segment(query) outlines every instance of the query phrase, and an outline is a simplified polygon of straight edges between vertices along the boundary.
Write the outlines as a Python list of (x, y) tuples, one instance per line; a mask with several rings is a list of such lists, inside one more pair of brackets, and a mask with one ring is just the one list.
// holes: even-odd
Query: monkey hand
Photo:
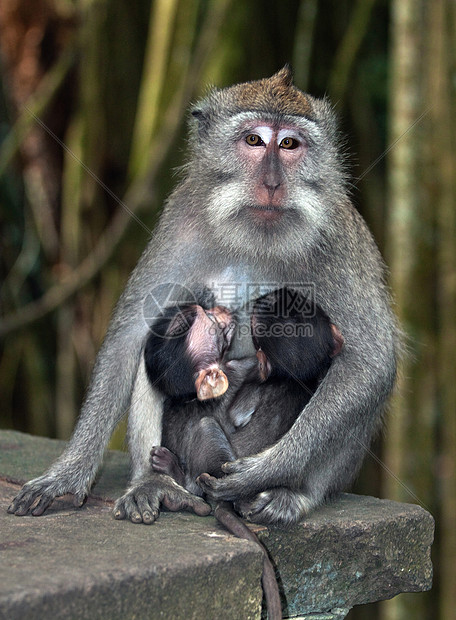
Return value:
[[(264, 490), (249, 497), (245, 497), (245, 492), (242, 488), (236, 502), (232, 475), (219, 479), (211, 476), (207, 473), (203, 473), (198, 477), (197, 482), (206, 494), (215, 500), (220, 501), (226, 498), (227, 492), (233, 502), (235, 510), (244, 518), (252, 522), (270, 525), (290, 526), (302, 519), (317, 503), (304, 493), (300, 491), (281, 486)], [(229, 482), (229, 490), (225, 491), (225, 482)]]
[(78, 507), (82, 506), (86, 499), (88, 492), (85, 487), (82, 488), (69, 478), (49, 472), (25, 484), (8, 508), (8, 512), (19, 516), (23, 516), (30, 513), (34, 516), (41, 516), (51, 504), (55, 498), (69, 493), (74, 495), (74, 505)]
[(115, 519), (128, 519), (134, 523), (152, 524), (158, 518), (161, 504), (171, 511), (189, 510), (200, 516), (207, 516), (211, 511), (211, 506), (205, 502), (202, 498), (192, 494), (175, 482), (169, 475), (157, 473), (151, 473), (136, 482), (116, 503), (113, 512)]
[(237, 460), (223, 464), (222, 469), (227, 475), (220, 478), (216, 478), (206, 473), (201, 474), (197, 479), (197, 483), (208, 496), (215, 500), (235, 501), (243, 498), (250, 497), (263, 490), (276, 485), (274, 480), (267, 477), (267, 455), (268, 449), (259, 455), (244, 457)]

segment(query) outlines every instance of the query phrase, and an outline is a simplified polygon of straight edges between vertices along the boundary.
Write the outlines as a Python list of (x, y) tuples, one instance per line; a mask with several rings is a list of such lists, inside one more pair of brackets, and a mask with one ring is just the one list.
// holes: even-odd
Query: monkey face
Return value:
[[(208, 223), (216, 232), (222, 245), (228, 244), (237, 252), (257, 254), (271, 254), (276, 256), (307, 253), (317, 239), (319, 231), (331, 224), (328, 209), (334, 196), (325, 198), (324, 169), (320, 146), (324, 141), (323, 134), (315, 122), (304, 119), (274, 119), (270, 116), (250, 113), (242, 113), (223, 122), (223, 130), (208, 136), (207, 152), (213, 153), (204, 172), (219, 180), (205, 201)], [(220, 152), (214, 155), (214, 143)], [(329, 172), (326, 181), (330, 179)]]
[(204, 206), (207, 224), (214, 231), (219, 243), (238, 254), (257, 256), (271, 255), (280, 258), (307, 254), (317, 242), (322, 231), (332, 226), (333, 212), (345, 197), (343, 167), (339, 162), (334, 118), (329, 104), (305, 94), (292, 85), (290, 75), (283, 71), (270, 78), (222, 90), (215, 90), (192, 111), (198, 122), (191, 143), (205, 195), (200, 201)]
[(260, 226), (263, 222), (278, 221), (283, 214), (287, 204), (287, 197), (289, 185), (287, 181), (290, 175), (296, 175), (296, 171), (307, 152), (307, 143), (304, 135), (293, 127), (274, 126), (270, 124), (261, 125), (250, 129), (250, 123), (247, 123), (245, 132), (247, 135), (237, 142), (238, 157), (245, 165), (248, 175), (255, 180), (253, 190), (253, 202), (246, 207), (251, 210), (252, 217), (256, 218)]

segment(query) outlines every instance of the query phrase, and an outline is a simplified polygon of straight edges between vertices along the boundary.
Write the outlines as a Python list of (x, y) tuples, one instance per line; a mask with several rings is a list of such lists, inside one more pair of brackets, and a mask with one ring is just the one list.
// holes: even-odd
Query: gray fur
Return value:
[[(237, 283), (241, 298), (251, 282), (277, 289), (285, 283), (310, 282), (315, 286), (316, 300), (344, 335), (345, 344), (315, 394), (287, 434), (276, 443), (259, 454), (242, 458), (224, 466), (227, 476), (215, 481), (212, 491), (214, 498), (244, 503), (244, 511), (257, 521), (291, 523), (353, 480), (378, 426), (396, 375), (397, 331), (384, 278), (384, 267), (377, 248), (363, 220), (350, 203), (333, 114), (327, 102), (308, 98), (312, 113), (302, 116), (234, 109), (227, 90), (213, 91), (198, 108), (202, 112), (192, 119), (189, 163), (183, 172), (183, 178), (165, 206), (159, 226), (131, 276), (117, 307), (100, 351), (76, 429), (64, 453), (43, 476), (26, 484), (8, 510), (22, 516), (34, 508), (34, 501), (42, 499), (34, 514), (41, 514), (54, 497), (68, 492), (76, 494), (79, 504), (90, 489), (112, 430), (129, 406), (148, 329), (143, 316), (143, 302), (158, 283), (175, 282), (193, 289), (202, 284), (214, 289), (217, 303), (229, 305), (221, 295), (221, 284)], [(283, 170), (288, 191), (285, 216), (273, 231), (256, 230), (240, 216), (255, 183), (240, 160), (236, 146), (246, 125), (263, 122), (295, 126), (308, 143), (308, 151), (297, 171)], [(167, 502), (205, 512), (198, 500), (165, 476), (149, 473), (145, 459), (151, 444), (159, 441), (159, 424), (145, 420), (143, 407), (131, 407), (129, 427), (133, 485), (115, 507), (116, 516), (150, 523), (158, 513), (158, 504), (172, 487), (173, 497)], [(149, 415), (160, 420), (160, 398), (149, 394), (147, 398), (157, 406)], [(135, 389), (135, 398), (141, 398), (140, 390)]]

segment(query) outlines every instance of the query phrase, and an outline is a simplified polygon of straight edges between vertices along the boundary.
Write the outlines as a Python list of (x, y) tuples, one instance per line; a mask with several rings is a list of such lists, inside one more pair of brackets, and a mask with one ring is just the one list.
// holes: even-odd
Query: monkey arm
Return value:
[[(108, 441), (116, 425), (128, 409), (133, 385), (143, 344), (148, 328), (144, 320), (142, 302), (149, 283), (152, 288), (154, 274), (150, 266), (151, 259), (150, 252), (146, 250), (118, 303), (105, 340), (98, 354), (90, 383), (75, 430), (64, 452), (50, 468), (42, 476), (27, 483), (20, 492), (9, 507), (9, 512), (21, 516), (30, 512), (34, 515), (41, 515), (52, 502), (54, 498), (69, 493), (74, 494), (77, 506), (82, 504), (94, 479)], [(145, 272), (148, 267), (150, 274), (145, 282), (138, 277), (140, 272)]]
[[(121, 331), (109, 336), (105, 341), (100, 351), (93, 371), (91, 383), (81, 410), (81, 414), (72, 437), (63, 453), (44, 475), (27, 483), (10, 506), (9, 511), (20, 516), (25, 514), (30, 510), (34, 516), (41, 515), (52, 502), (54, 498), (67, 493), (75, 494), (75, 505), (81, 505), (87, 495), (103, 456), (103, 452), (116, 425), (127, 410), (133, 381), (139, 358), (141, 333), (132, 334)], [(38, 504), (33, 508), (34, 503), (38, 500)]]
[[(376, 355), (350, 347), (350, 336), (346, 341), (347, 346), (333, 362), (325, 378), (290, 430), (274, 445), (256, 455), (245, 457), (224, 465), (225, 477), (217, 479), (204, 475), (199, 485), (212, 499), (236, 502), (241, 513), (253, 521), (289, 524), (295, 522), (330, 495), (339, 492), (352, 482), (370, 445), (371, 438), (378, 425), (385, 402), (391, 391), (395, 376), (396, 358), (393, 327), (389, 335), (386, 329)], [(379, 335), (372, 333), (369, 337), (378, 339)]]

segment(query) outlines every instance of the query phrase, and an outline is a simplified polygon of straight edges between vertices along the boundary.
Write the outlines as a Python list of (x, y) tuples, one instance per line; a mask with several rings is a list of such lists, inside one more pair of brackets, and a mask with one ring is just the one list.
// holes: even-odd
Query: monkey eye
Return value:
[(279, 147), (290, 150), (296, 149), (299, 145), (299, 141), (291, 137), (286, 137), (284, 138), (283, 138), (279, 145)]
[(251, 146), (264, 146), (265, 144), (259, 135), (255, 134), (249, 134), (245, 139), (246, 143)]

